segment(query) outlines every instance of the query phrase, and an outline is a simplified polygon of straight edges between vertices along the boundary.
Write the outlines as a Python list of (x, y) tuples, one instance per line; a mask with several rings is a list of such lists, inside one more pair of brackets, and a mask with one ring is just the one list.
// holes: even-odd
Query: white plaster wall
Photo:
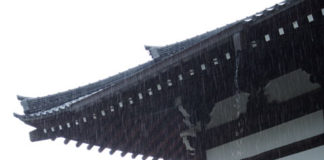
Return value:
[(248, 93), (243, 92), (238, 94), (231, 97), (229, 97), (221, 101), (216, 103), (213, 108), (209, 115), (210, 115), (211, 120), (210, 121), (207, 125), (207, 129), (209, 129), (220, 125), (229, 122), (238, 118), (238, 117), (241, 113), (245, 113), (247, 108), (246, 105), (248, 102), (249, 93)]
[(301, 69), (299, 69), (279, 77), (270, 81), (264, 88), (265, 92), (264, 94), (266, 95), (269, 102), (283, 102), (315, 90), (320, 88), (321, 87), (319, 84), (310, 82), (310, 74), (307, 73)]
[(324, 128), (323, 111), (321, 110), (290, 121), (268, 129), (262, 131), (242, 138), (222, 145), (211, 149), (207, 150), (207, 160), (238, 160), (256, 155), (272, 149), (305, 139), (324, 133)]

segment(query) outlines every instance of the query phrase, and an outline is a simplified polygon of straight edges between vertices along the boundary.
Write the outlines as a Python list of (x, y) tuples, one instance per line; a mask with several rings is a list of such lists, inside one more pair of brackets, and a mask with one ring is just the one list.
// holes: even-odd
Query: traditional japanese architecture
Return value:
[(37, 128), (29, 134), (32, 142), (63, 137), (68, 144), (70, 140), (77, 141), (76, 147), (85, 144), (90, 149), (94, 146), (99, 146), (99, 153), (109, 147), (111, 155), (117, 150), (122, 151), (122, 157), (131, 152), (133, 158), (141, 154), (144, 160), (148, 157), (178, 160), (249, 160), (288, 159), (300, 156), (311, 155), (308, 159), (324, 158), (324, 92), (323, 88), (324, 80), (324, 0), (287, 0), (250, 17), (181, 42), (161, 47), (145, 46), (153, 58), (151, 61), (111, 77), (85, 86), (44, 97), (32, 98), (18, 96), (24, 109), (24, 115), (14, 115), (25, 123)]

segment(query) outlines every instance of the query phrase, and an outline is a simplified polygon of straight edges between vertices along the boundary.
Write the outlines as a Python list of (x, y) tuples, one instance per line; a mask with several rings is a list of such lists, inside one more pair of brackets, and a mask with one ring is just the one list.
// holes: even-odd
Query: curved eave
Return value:
[[(285, 7), (284, 9), (290, 8), (292, 6), (285, 3), (284, 4), (278, 5), (277, 5), (272, 9), (270, 11), (266, 9), (266, 10), (262, 12), (262, 15), (254, 16), (253, 15), (254, 19), (253, 21), (246, 21), (242, 20), (232, 23), (215, 35), (200, 42), (201, 44), (206, 43), (211, 39), (222, 39), (220, 38), (223, 33), (227, 33), (223, 35), (227, 36), (229, 35), (233, 32), (238, 31), (246, 24), (247, 24), (264, 21), (267, 16), (271, 14), (272, 15), (279, 13), (283, 10), (278, 8)], [(125, 87), (125, 84), (121, 83), (115, 83), (114, 85), (108, 88), (103, 89), (100, 93), (90, 96), (83, 100), (74, 104), (70, 107), (68, 109), (72, 110), (81, 109), (83, 105), (84, 106), (92, 103), (106, 95), (111, 93), (112, 92), (116, 92), (116, 87), (118, 91), (119, 90), (124, 87)], [(186, 54), (182, 56), (179, 57), (186, 57), (191, 55), (186, 52), (189, 52), (198, 45), (196, 44), (177, 53), (163, 58), (159, 63), (153, 63), (152, 68), (148, 67), (144, 68), (140, 72), (139, 74), (142, 74), (149, 75), (144, 72), (151, 73), (148, 70), (156, 67), (161, 69), (161, 66), (166, 66), (161, 64), (164, 63), (168, 63), (168, 61), (175, 58), (172, 57), (176, 56), (181, 53), (182, 54)], [(33, 117), (27, 116), (27, 120), (33, 120), (40, 119), (53, 115), (57, 114), (56, 113), (54, 114), (47, 114), (35, 117)], [(162, 48), (161, 47), (149, 46), (145, 46), (145, 49), (149, 50)], [(137, 73), (128, 76), (128, 78), (137, 79), (136, 77)], [(304, 0), (300, 0), (298, 1), (294, 1), (293, 5), (297, 4)], [(128, 85), (133, 82), (131, 82), (131, 81), (127, 81), (130, 82), (126, 85), (130, 86)], [(61, 110), (58, 112), (57, 113), (61, 113)], [(264, 12), (267, 12), (267, 14), (263, 13)], [(158, 69), (152, 69), (155, 70), (160, 70)], [(234, 31), (229, 31), (229, 30), (233, 30)]]
[(21, 96), (16, 97), (21, 101), (21, 105), (23, 106), (25, 114), (30, 114), (50, 109), (56, 106), (58, 106), (78, 98), (92, 93), (97, 91), (101, 89), (106, 89), (111, 87), (117, 84), (124, 79), (133, 75), (143, 70), (143, 69), (148, 68), (155, 62), (151, 61), (150, 61), (145, 63), (115, 75), (88, 85), (87, 85), (70, 90), (42, 97), (33, 98), (29, 98)]
[(17, 99), (21, 101), (27, 99), (33, 99), (31, 97), (27, 97), (19, 95), (17, 95)]
[[(166, 61), (166, 63), (175, 56), (186, 52), (186, 54), (178, 57), (183, 57), (190, 56), (189, 52), (198, 45), (205, 43), (209, 43), (209, 40), (214, 39), (222, 39), (219, 37), (229, 36), (232, 32), (233, 28), (241, 28), (246, 24), (252, 24), (261, 22), (269, 17), (281, 12), (305, 0), (287, 1), (278, 5), (273, 6), (270, 10), (269, 8), (252, 16), (246, 18), (216, 30), (208, 32), (204, 34), (213, 34), (205, 39), (203, 39), (195, 44), (182, 49), (175, 54), (171, 54), (163, 58), (163, 62)], [(100, 94), (101, 96), (106, 94), (108, 89), (115, 88), (121, 89), (121, 86), (116, 87), (120, 82), (121, 80), (128, 79), (135, 77), (138, 73), (142, 74), (149, 73), (147, 70), (151, 68), (162, 68), (160, 67), (156, 67), (163, 63), (161, 61), (158, 63), (154, 63), (154, 61), (150, 61), (150, 62), (131, 69), (114, 76), (112, 76), (114, 80), (109, 80), (110, 78), (91, 84), (95, 84), (97, 83), (101, 85), (105, 85), (110, 87), (102, 88), (104, 92)], [(49, 96), (37, 98), (29, 98), (21, 96), (17, 96), (23, 106), (25, 111), (29, 109), (29, 101), (36, 101), (41, 99), (45, 99), (52, 96), (59, 95), (66, 93), (86, 88), (86, 87), (90, 85), (86, 85), (86, 86), (67, 91)], [(75, 106), (80, 107), (80, 105), (83, 105), (83, 102), (87, 103), (92, 101), (98, 98), (92, 98), (95, 96), (90, 96), (92, 97), (87, 98), (81, 102), (78, 102), (72, 105)], [(145, 49), (149, 50), (151, 54), (155, 51), (157, 51), (164, 48), (164, 47), (146, 46), (145, 45)], [(26, 114), (24, 118), (20, 119), (28, 120), (32, 120), (37, 119), (44, 116), (40, 115), (41, 116), (27, 116), (30, 114)], [(172, 49), (172, 45), (179, 45), (182, 41), (175, 44), (164, 46)], [(44, 114), (45, 117), (56, 114), (61, 112), (61, 110), (52, 114)], [(44, 109), (39, 111), (41, 111), (50, 109), (55, 107), (55, 106)], [(184, 42), (191, 41), (190, 39), (183, 41)], [(103, 84), (105, 80), (108, 84)], [(237, 32), (240, 29), (236, 29)], [(193, 38), (200, 37), (197, 36)], [(160, 66), (165, 66), (164, 64)]]
[[(95, 96), (103, 90), (98, 90), (100, 91), (95, 92), (80, 99), (73, 102), (67, 102), (71, 104), (70, 105), (65, 107), (58, 106), (54, 107), (51, 109), (40, 112), (36, 114), (35, 113), (31, 114), (20, 115), (15, 113), (14, 114), (15, 117), (26, 123), (30, 124), (34, 121), (37, 121), (49, 118), (60, 114), (67, 111), (77, 110), (84, 109), (78, 105), (80, 103), (86, 99), (91, 97)], [(53, 110), (53, 108), (58, 108), (55, 110)], [(79, 108), (75, 107), (78, 106), (79, 106)], [(49, 110), (52, 110), (50, 113)]]

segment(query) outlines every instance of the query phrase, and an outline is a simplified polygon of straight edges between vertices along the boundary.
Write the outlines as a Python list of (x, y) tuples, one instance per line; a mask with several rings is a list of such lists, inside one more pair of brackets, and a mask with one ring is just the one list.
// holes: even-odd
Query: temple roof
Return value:
[(74, 103), (101, 91), (106, 88), (113, 86), (118, 82), (139, 72), (146, 68), (150, 67), (154, 63), (152, 61), (145, 63), (136, 67), (132, 68), (118, 74), (96, 82), (83, 86), (77, 88), (47, 96), (34, 98), (26, 97), (18, 95), (16, 99), (20, 100), (26, 114), (30, 114), (32, 115), (36, 114), (38, 115), (47, 111), (49, 111), (49, 113), (52, 108), (55, 111), (59, 108), (63, 109), (73, 104)]
[(323, 40), (324, 4), (322, 0), (288, 0), (252, 16), (187, 40), (163, 47), (145, 47), (153, 51), (153, 60), (103, 80), (71, 90), (43, 97), (33, 98), (21, 96), (17, 96), (24, 108), (25, 115), (14, 115), (19, 119), (36, 129), (30, 132), (31, 142), (50, 139), (63, 138), (66, 145), (69, 141), (77, 141), (76, 146), (83, 144), (88, 144), (87, 149), (97, 146), (100, 153), (108, 147), (112, 155), (118, 150), (122, 151), (121, 156), (132, 153), (132, 158), (143, 155), (142, 160), (152, 155), (153, 159), (162, 158), (167, 159), (192, 160), (203, 159), (206, 150), (222, 145), (238, 138), (244, 137), (303, 115), (323, 108), (323, 67)]
[[(225, 33), (229, 30), (233, 28), (241, 28), (247, 25), (252, 24), (258, 23), (268, 18), (297, 4), (305, 0), (286, 0), (272, 7), (268, 8), (263, 11), (243, 19), (227, 25), (183, 41), (168, 45), (160, 47), (149, 46), (145, 46), (145, 49), (149, 50), (150, 53), (154, 60), (130, 69), (108, 78), (83, 86), (74, 89), (59, 93), (42, 97), (32, 98), (28, 97), (18, 96), (16, 97), (20, 100), (25, 112), (26, 116), (34, 116), (45, 115), (49, 113), (53, 113), (57, 111), (62, 110), (71, 106), (75, 103), (79, 102), (93, 95), (97, 94), (114, 86), (121, 82), (125, 79), (136, 75), (153, 66), (159, 65), (164, 62), (165, 59), (171, 58), (175, 55), (185, 52), (189, 49), (197, 46), (204, 43), (210, 39), (221, 37), (218, 35)], [(25, 116), (15, 115), (21, 118)]]
[(158, 59), (159, 57), (163, 57), (178, 53), (199, 43), (213, 36), (238, 23), (239, 21), (225, 26), (205, 33), (200, 35), (198, 35), (189, 39), (187, 39), (183, 41), (168, 45), (162, 47), (152, 46), (145, 46), (145, 49), (149, 51), (153, 59)]

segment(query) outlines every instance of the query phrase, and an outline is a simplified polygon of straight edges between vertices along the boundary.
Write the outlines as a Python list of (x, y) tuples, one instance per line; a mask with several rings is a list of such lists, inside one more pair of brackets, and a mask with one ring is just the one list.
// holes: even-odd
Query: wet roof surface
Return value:
[(81, 97), (83, 97), (97, 93), (103, 90), (111, 87), (115, 85), (122, 80), (130, 77), (142, 71), (151, 67), (160, 61), (161, 62), (165, 57), (169, 57), (184, 51), (189, 48), (195, 46), (200, 43), (212, 37), (214, 37), (232, 27), (235, 27), (244, 23), (250, 23), (260, 21), (265, 18), (269, 15), (272, 15), (303, 1), (304, 0), (287, 0), (274, 6), (266, 9), (264, 11), (260, 12), (241, 20), (217, 29), (205, 33), (183, 41), (161, 47), (156, 47), (148, 46), (144, 47), (151, 52), (154, 48), (158, 53), (161, 56), (158, 58), (125, 71), (118, 74), (96, 82), (81, 87), (66, 91), (43, 97), (33, 98), (29, 98), (18, 96), (19, 101), (20, 100), (26, 114), (34, 114), (44, 112), (56, 107), (61, 106), (65, 104), (70, 102), (75, 101)]

